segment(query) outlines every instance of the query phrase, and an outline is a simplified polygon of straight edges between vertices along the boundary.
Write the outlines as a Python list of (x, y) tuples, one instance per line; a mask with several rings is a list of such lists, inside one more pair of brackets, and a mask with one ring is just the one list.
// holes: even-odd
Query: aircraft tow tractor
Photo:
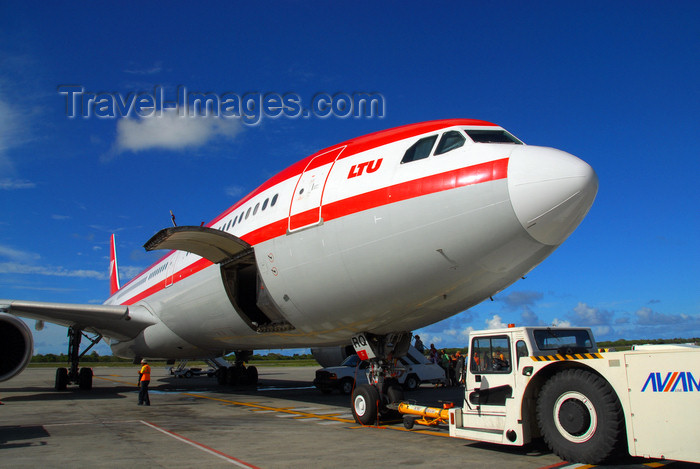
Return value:
[(553, 452), (565, 460), (589, 464), (598, 464), (627, 451), (631, 456), (700, 462), (700, 447), (697, 443), (696, 421), (700, 411), (700, 347), (689, 345), (660, 345), (627, 351), (599, 353), (591, 330), (587, 328), (509, 327), (504, 329), (475, 331), (470, 334), (469, 359), (466, 366), (465, 393), (462, 407), (426, 407), (403, 402), (394, 408), (404, 415), (404, 426), (410, 430), (415, 423), (432, 426), (447, 423), (451, 437), (509, 445), (521, 446), (541, 436)]

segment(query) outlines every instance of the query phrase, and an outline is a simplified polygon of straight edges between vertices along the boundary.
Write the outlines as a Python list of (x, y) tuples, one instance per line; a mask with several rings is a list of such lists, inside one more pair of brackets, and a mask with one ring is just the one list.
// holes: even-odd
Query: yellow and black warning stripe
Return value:
[(531, 356), (530, 358), (534, 361), (557, 361), (570, 360), (593, 359), (601, 359), (604, 357), (599, 353), (582, 353), (578, 354), (571, 354), (573, 355), (566, 354), (564, 355), (560, 354), (544, 356)]

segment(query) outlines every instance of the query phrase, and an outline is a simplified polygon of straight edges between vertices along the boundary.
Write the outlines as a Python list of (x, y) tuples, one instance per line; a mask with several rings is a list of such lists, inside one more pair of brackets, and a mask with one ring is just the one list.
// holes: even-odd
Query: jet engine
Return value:
[(339, 366), (344, 359), (353, 354), (356, 354), (354, 348), (350, 345), (346, 346), (315, 347), (311, 348), (311, 353), (319, 364), (323, 367)]
[(24, 370), (30, 361), (33, 353), (33, 338), (30, 328), (19, 318), (13, 315), (6, 313), (0, 313), (0, 382), (7, 380), (15, 376)]

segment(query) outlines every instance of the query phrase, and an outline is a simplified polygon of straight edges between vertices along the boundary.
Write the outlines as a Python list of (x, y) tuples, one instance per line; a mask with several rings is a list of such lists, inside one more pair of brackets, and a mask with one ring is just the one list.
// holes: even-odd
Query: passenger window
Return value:
[(471, 349), (470, 367), (472, 372), (484, 374), (493, 373), (510, 373), (511, 369), (511, 361), (509, 341), (508, 337), (504, 336), (496, 336), (492, 337), (481, 337), (473, 339)]
[(252, 207), (249, 207), (247, 211), (246, 212), (245, 217), (246, 221), (248, 219), (251, 212)]
[(443, 134), (435, 152), (435, 155), (443, 154), (460, 147), (464, 145), (466, 139), (461, 132), (455, 131), (450, 131)]
[(407, 150), (401, 162), (402, 164), (426, 158), (429, 156), (434, 144), (437, 139), (437, 135), (426, 137), (419, 140)]
[(519, 340), (516, 344), (516, 350), (518, 362), (519, 365), (519, 360), (521, 357), (525, 357), (529, 356), (529, 352), (527, 346), (525, 342), (521, 340)]
[(270, 206), (272, 207), (273, 206), (276, 204), (278, 198), (278, 194), (275, 194), (272, 199), (271, 202)]
[(253, 211), (253, 215), (256, 215), (260, 206), (260, 203), (257, 203)]
[(264, 202), (263, 201), (262, 210), (264, 211), (267, 207), (269, 200), (269, 198), (266, 198)]

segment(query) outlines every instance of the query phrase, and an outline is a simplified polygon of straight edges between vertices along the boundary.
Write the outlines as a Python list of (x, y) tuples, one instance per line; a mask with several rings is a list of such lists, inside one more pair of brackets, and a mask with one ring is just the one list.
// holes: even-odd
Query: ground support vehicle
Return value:
[[(423, 382), (435, 384), (444, 384), (446, 380), (445, 370), (438, 365), (432, 363), (419, 351), (411, 345), (405, 355), (397, 359), (392, 377), (406, 390), (413, 391)], [(328, 393), (337, 388), (341, 394), (350, 394), (356, 385), (368, 384), (367, 372), (369, 367), (369, 362), (361, 360), (357, 354), (349, 355), (339, 366), (324, 368), (316, 371), (316, 375), (313, 384), (324, 393)]]
[(177, 367), (170, 367), (169, 370), (170, 374), (178, 378), (191, 378), (195, 376), (206, 376), (211, 377), (215, 376), (216, 368), (210, 366), (210, 368), (203, 370), (202, 368), (194, 367), (187, 367), (188, 360), (182, 360)]
[(507, 329), (476, 331), (471, 334), (463, 405), (448, 410), (432, 408), (410, 412), (398, 408), (410, 421), (407, 426), (435, 417), (443, 419), (449, 414), (449, 436), (508, 445), (523, 445), (540, 436), (561, 459), (589, 464), (598, 464), (626, 451), (633, 456), (700, 462), (700, 451), (695, 426), (700, 410), (700, 347), (659, 346), (652, 349), (598, 353), (591, 329), (524, 327), (512, 327)]

